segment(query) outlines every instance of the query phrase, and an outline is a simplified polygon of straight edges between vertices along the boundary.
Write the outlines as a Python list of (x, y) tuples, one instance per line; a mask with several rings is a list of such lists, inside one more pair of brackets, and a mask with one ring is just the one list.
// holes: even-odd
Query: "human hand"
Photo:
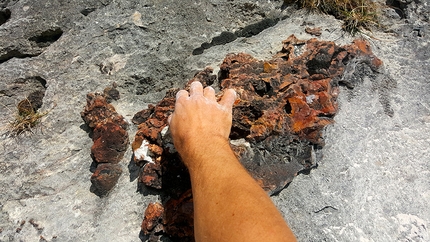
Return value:
[[(236, 92), (232, 89), (227, 89), (218, 104), (215, 94), (215, 90), (211, 87), (206, 87), (205, 90), (200, 82), (194, 81), (190, 86), (190, 93), (184, 90), (180, 90), (176, 96), (175, 110), (169, 119), (170, 129), (175, 147), (181, 156), (187, 156), (192, 153), (214, 145), (214, 143), (220, 142), (221, 145), (228, 144), (228, 139), (232, 123), (232, 107), (236, 99)], [(187, 166), (190, 165), (184, 160)]]

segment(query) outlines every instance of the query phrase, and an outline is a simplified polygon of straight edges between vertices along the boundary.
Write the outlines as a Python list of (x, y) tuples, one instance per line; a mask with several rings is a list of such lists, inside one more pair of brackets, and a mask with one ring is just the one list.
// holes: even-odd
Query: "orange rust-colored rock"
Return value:
[(247, 139), (262, 140), (271, 135), (283, 135), (290, 134), (297, 135), (300, 139), (309, 141), (314, 144), (323, 145), (324, 142), (321, 135), (322, 128), (334, 121), (332, 119), (337, 110), (338, 83), (348, 62), (358, 58), (376, 72), (382, 66), (382, 61), (373, 55), (367, 42), (358, 39), (351, 45), (340, 47), (333, 42), (311, 39), (305, 42), (298, 39), (294, 36), (290, 36), (284, 43), (283, 49), (270, 61), (259, 61), (246, 54), (231, 54), (227, 56), (220, 68), (221, 84), (222, 88), (233, 88), (238, 92), (240, 101), (234, 107), (232, 135), (240, 137), (244, 135)]
[(192, 193), (190, 189), (177, 199), (169, 199), (164, 206), (159, 203), (150, 203), (146, 209), (144, 214), (144, 218), (142, 222), (141, 229), (144, 235), (146, 235), (148, 241), (158, 241), (157, 236), (162, 232), (167, 233), (172, 238), (181, 241), (194, 241), (193, 234), (194, 236), (193, 203)]
[(120, 166), (116, 164), (107, 163), (103, 163), (98, 165), (95, 171), (91, 177), (92, 189), (92, 191), (96, 194), (100, 196), (106, 195), (116, 184), (122, 172), (122, 170)]
[(149, 241), (157, 241), (157, 234), (164, 230), (165, 219), (164, 216), (165, 218), (164, 212), (165, 214), (164, 207), (159, 203), (150, 203), (146, 209), (144, 214), (144, 218), (142, 222), (141, 229), (143, 233), (143, 234), (147, 236)]
[(139, 181), (147, 186), (158, 189), (162, 189), (162, 179), (161, 174), (162, 176), (161, 166), (160, 162), (156, 161), (156, 163), (148, 163), (144, 166), (141, 174), (139, 178)]
[[(135, 142), (140, 139), (141, 140), (145, 139), (155, 144), (161, 144), (161, 131), (167, 126), (167, 122), (168, 116), (172, 113), (175, 101), (175, 94), (177, 90), (171, 90), (166, 94), (165, 98), (154, 107), (149, 105), (150, 112), (141, 111), (138, 116), (136, 114), (134, 119), (138, 122), (143, 121), (138, 125), (138, 130), (136, 134)], [(136, 146), (136, 147), (140, 147), (140, 145)]]
[(106, 101), (106, 99), (103, 95), (96, 93), (89, 93), (87, 96), (87, 104), (83, 112), (81, 112), (81, 115), (87, 125), (91, 128), (95, 128), (97, 124), (102, 123), (102, 124), (110, 121), (119, 125), (124, 129), (127, 129), (128, 124), (123, 117), (116, 112), (114, 107)]
[(100, 196), (106, 195), (116, 184), (122, 172), (121, 167), (117, 164), (123, 157), (129, 145), (129, 137), (126, 131), (128, 124), (123, 117), (116, 112), (114, 107), (107, 102), (105, 95), (111, 95), (107, 98), (114, 100), (119, 97), (114, 87), (105, 89), (106, 94), (91, 93), (87, 95), (87, 105), (81, 115), (86, 124), (93, 130), (92, 134), (93, 144), (91, 150), (91, 156), (96, 166), (95, 172), (91, 177), (92, 186), (91, 191)]
[(94, 143), (91, 150), (94, 161), (98, 163), (118, 163), (122, 158), (129, 144), (128, 135), (126, 130), (128, 125), (124, 118), (116, 112), (114, 107), (108, 103), (106, 99), (103, 95), (91, 93), (87, 95), (87, 105), (81, 115), (82, 117), (89, 127), (93, 129), (93, 138)]
[(117, 124), (110, 121), (105, 122), (107, 123), (99, 124), (94, 128), (93, 133), (93, 140), (94, 142), (91, 151), (92, 156), (95, 162), (100, 163), (118, 163), (122, 159), (124, 154), (127, 149), (129, 142), (128, 135), (127, 131)]
[[(234, 88), (239, 96), (233, 107), (233, 122), (230, 136), (232, 148), (238, 158), (260, 185), (271, 195), (280, 191), (299, 173), (313, 168), (321, 157), (321, 150), (324, 145), (323, 128), (332, 122), (338, 108), (337, 99), (340, 83), (352, 88), (358, 81), (347, 77), (354, 75), (355, 65), (366, 65), (376, 76), (383, 67), (382, 61), (373, 55), (367, 42), (359, 39), (350, 45), (338, 46), (333, 42), (314, 39), (303, 41), (293, 35), (284, 41), (282, 50), (270, 60), (258, 60), (247, 54), (241, 53), (227, 55), (220, 67), (218, 77), (220, 89)], [(146, 144), (147, 155), (140, 155), (135, 161), (144, 167), (139, 181), (146, 185), (162, 190), (170, 195), (170, 199), (163, 201), (166, 221), (164, 232), (183, 241), (193, 240), (191, 230), (192, 222), (192, 200), (188, 173), (173, 146), (167, 127), (167, 117), (173, 112), (176, 90), (172, 90), (167, 93), (165, 98), (147, 111), (142, 111), (137, 116), (143, 117), (133, 144), (134, 153), (142, 151), (142, 145)], [(214, 83), (215, 76), (211, 74), (212, 70), (208, 68), (198, 74), (185, 85), (187, 91), (190, 83), (196, 80), (201, 82), (204, 86)], [(370, 73), (360, 73), (356, 75), (364, 75)], [(188, 229), (181, 228), (185, 225)]]

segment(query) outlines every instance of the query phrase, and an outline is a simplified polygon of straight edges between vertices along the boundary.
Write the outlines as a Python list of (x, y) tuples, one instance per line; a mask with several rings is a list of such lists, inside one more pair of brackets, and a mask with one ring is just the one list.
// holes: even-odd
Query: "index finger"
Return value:
[(236, 91), (233, 89), (227, 89), (224, 93), (224, 94), (222, 98), (219, 102), (219, 104), (227, 108), (231, 109), (236, 99), (237, 95), (236, 96)]
[(183, 98), (187, 98), (189, 97), (188, 92), (184, 90), (181, 90), (177, 92), (176, 95), (176, 101), (178, 101), (178, 100)]

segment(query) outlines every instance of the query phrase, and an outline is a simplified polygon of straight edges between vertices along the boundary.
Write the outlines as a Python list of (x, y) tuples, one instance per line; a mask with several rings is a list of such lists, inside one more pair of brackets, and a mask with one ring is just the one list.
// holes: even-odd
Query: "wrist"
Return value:
[(186, 143), (182, 148), (178, 151), (184, 163), (187, 167), (189, 169), (190, 173), (195, 171), (198, 172), (203, 169), (214, 169), (218, 167), (223, 166), (225, 162), (231, 162), (231, 158), (236, 158), (231, 148), (228, 140), (222, 137), (209, 137), (203, 140), (201, 139)]

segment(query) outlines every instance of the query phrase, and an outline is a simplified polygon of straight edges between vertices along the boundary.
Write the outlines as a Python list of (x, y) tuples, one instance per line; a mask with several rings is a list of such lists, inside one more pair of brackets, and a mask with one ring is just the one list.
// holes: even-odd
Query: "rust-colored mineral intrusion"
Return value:
[[(96, 167), (91, 179), (92, 186), (91, 191), (100, 196), (106, 195), (116, 184), (122, 172), (122, 168), (118, 164), (122, 159), (129, 144), (128, 134), (126, 130), (128, 125), (124, 118), (116, 112), (114, 107), (106, 100), (105, 94), (91, 93), (87, 95), (87, 104), (81, 115), (86, 124), (92, 129), (92, 139), (94, 143), (91, 148), (91, 156)], [(116, 93), (113, 87), (108, 89), (110, 93)]]
[(108, 193), (116, 184), (119, 178), (122, 173), (122, 170), (120, 166), (116, 164), (108, 163), (100, 163), (102, 164), (98, 164), (96, 169), (91, 177), (91, 182), (93, 186), (95, 193), (103, 195)]
[(144, 218), (141, 225), (141, 229), (142, 233), (146, 236), (149, 241), (158, 241), (158, 236), (164, 229), (165, 221), (164, 208), (162, 204), (158, 203), (150, 203), (146, 209), (144, 214)]
[(187, 242), (188, 241), (193, 241), (194, 230), (193, 207), (193, 201), (191, 189), (184, 193), (177, 199), (169, 199), (164, 206), (159, 203), (150, 203), (145, 211), (141, 227), (142, 232), (148, 241), (158, 241), (158, 236), (164, 233), (169, 235), (174, 240)]
[(93, 158), (95, 162), (100, 163), (118, 163), (122, 159), (125, 152), (127, 148), (129, 143), (127, 131), (117, 124), (110, 121), (106, 121), (105, 123), (98, 124), (93, 130), (93, 139), (94, 143), (91, 149), (91, 153)]
[[(357, 75), (369, 75), (372, 79), (384, 74), (382, 61), (373, 55), (368, 43), (363, 40), (356, 40), (352, 45), (338, 46), (333, 42), (314, 39), (303, 41), (293, 35), (284, 41), (282, 50), (270, 60), (258, 60), (247, 54), (241, 53), (227, 55), (220, 67), (218, 77), (220, 89), (232, 88), (236, 90), (238, 97), (233, 108), (233, 122), (230, 137), (231, 147), (241, 162), (262, 187), (271, 195), (278, 193), (299, 173), (314, 168), (321, 157), (321, 150), (324, 145), (323, 128), (334, 122), (333, 118), (338, 108), (337, 99), (340, 83), (352, 88), (359, 82)], [(176, 90), (170, 90), (158, 104), (136, 114), (133, 120), (140, 125), (133, 144), (134, 159), (137, 164), (143, 166), (139, 181), (147, 186), (162, 190), (168, 194), (169, 199), (163, 201), (164, 210), (162, 231), (173, 238), (177, 238), (181, 241), (193, 241), (192, 226), (192, 197), (188, 172), (174, 149), (169, 132), (167, 120), (174, 108)], [(199, 81), (205, 86), (212, 85), (216, 79), (208, 67), (187, 83), (186, 90), (192, 81)], [(370, 72), (358, 73), (362, 68), (354, 68), (362, 65)]]
[(168, 235), (176, 238), (180, 238), (181, 241), (193, 241), (194, 233), (194, 227), (193, 204), (193, 199), (191, 189), (190, 189), (184, 193), (177, 199), (170, 199), (164, 204), (165, 210), (165, 217), (166, 219), (165, 230)]
[(98, 124), (102, 124), (110, 121), (117, 124), (123, 128), (123, 129), (127, 129), (128, 125), (123, 116), (118, 114), (112, 104), (108, 103), (104, 95), (97, 93), (89, 93), (87, 96), (87, 104), (83, 112), (81, 112), (81, 116), (85, 122), (90, 128), (94, 128)]

